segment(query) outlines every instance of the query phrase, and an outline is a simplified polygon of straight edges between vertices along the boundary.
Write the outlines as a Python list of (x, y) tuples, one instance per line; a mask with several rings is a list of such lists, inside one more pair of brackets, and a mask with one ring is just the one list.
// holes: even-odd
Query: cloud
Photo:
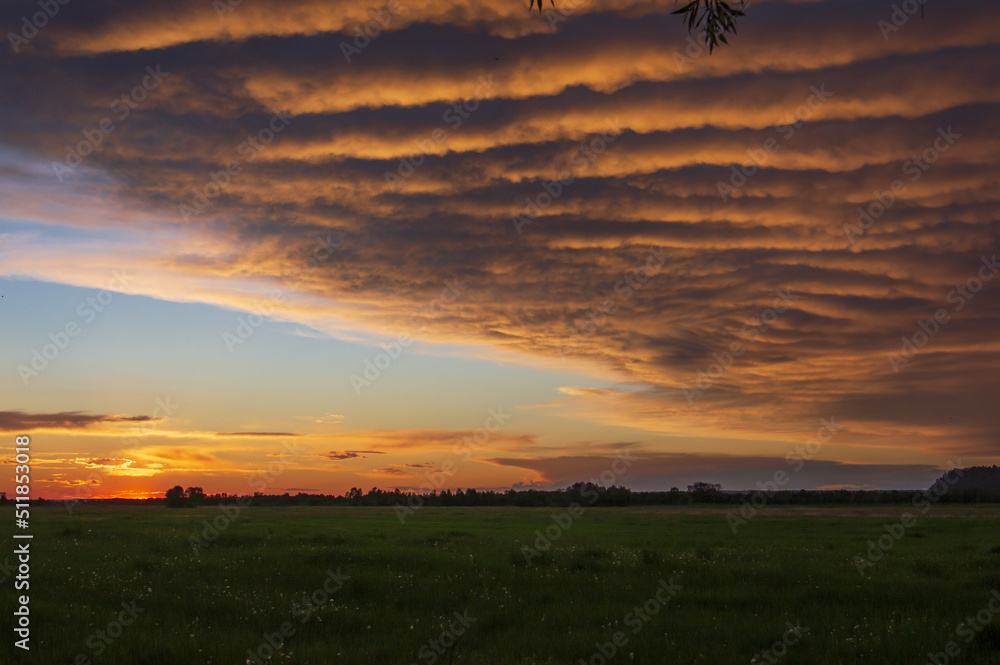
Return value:
[(123, 458), (91, 458), (82, 460), (82, 463), (88, 466), (93, 467), (118, 468), (129, 466), (133, 461)]
[(338, 414), (327, 414), (321, 417), (309, 416), (303, 416), (297, 418), (318, 424), (340, 424), (343, 420), (345, 416)]
[(457, 450), (466, 451), (471, 449), (478, 457), (488, 451), (525, 451), (538, 445), (537, 436), (501, 430), (491, 433), (487, 441), (476, 440), (476, 430), (433, 428), (400, 428), (395, 429), (375, 429), (323, 437), (325, 442), (342, 442), (346, 444), (363, 445), (368, 450), (349, 450), (345, 452), (332, 451), (322, 456), (328, 459), (349, 459), (361, 456), (365, 453), (375, 454), (377, 449), (383, 451), (376, 454), (414, 455), (434, 452), (452, 454)]
[[(865, 464), (816, 459), (791, 464), (780, 457), (641, 452), (625, 473), (615, 474), (614, 484), (647, 491), (664, 491), (674, 486), (683, 489), (697, 481), (720, 483), (726, 490), (756, 490), (773, 486), (779, 489), (821, 489), (841, 486), (862, 489), (920, 489), (928, 487), (941, 473), (941, 467), (924, 464)], [(538, 474), (538, 478), (520, 483), (518, 487), (547, 489), (564, 487), (576, 482), (593, 482), (602, 484), (601, 475), (613, 468), (614, 456), (593, 455), (563, 456), (541, 458), (498, 458), (486, 460), (495, 464), (531, 470)]]
[[(124, 458), (78, 458), (72, 462), (83, 465), (87, 470), (95, 470), (103, 476), (147, 477), (159, 474), (163, 469), (163, 463), (139, 463), (135, 460)], [(64, 484), (81, 484), (85, 481), (73, 481)]]
[(342, 452), (332, 451), (319, 455), (325, 459), (332, 460), (359, 459), (365, 459), (369, 455), (376, 454), (381, 455), (386, 453), (380, 451), (361, 450), (357, 451), (346, 451)]
[(379, 476), (403, 476), (410, 475), (409, 473), (401, 469), (393, 467), (387, 467), (374, 470), (371, 472), (364, 475)]
[(303, 436), (301, 434), (286, 432), (217, 432), (214, 436), (223, 437), (292, 437)]
[(140, 452), (144, 456), (175, 463), (184, 464), (207, 464), (215, 461), (216, 458), (211, 454), (178, 447), (148, 447), (136, 452)]
[(27, 413), (23, 411), (0, 411), (0, 431), (21, 432), (40, 430), (71, 430), (84, 429), (92, 426), (118, 423), (139, 422), (154, 422), (162, 419), (146, 416), (127, 416), (100, 414), (96, 415), (90, 415), (79, 412), (37, 413)]

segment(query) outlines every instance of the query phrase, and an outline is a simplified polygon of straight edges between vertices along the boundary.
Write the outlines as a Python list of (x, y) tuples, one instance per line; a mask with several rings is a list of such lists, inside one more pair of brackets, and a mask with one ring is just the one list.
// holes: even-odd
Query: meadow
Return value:
[[(10, 631), (0, 650), (2, 663), (136, 665), (283, 663), (377, 663), (443, 665), (619, 664), (841, 664), (1000, 663), (1000, 620), (988, 606), (1000, 586), (1000, 511), (997, 506), (944, 506), (910, 524), (862, 575), (855, 562), (907, 508), (767, 507), (734, 534), (726, 519), (727, 508), (589, 508), (570, 518), (558, 509), (488, 508), (422, 508), (401, 524), (392, 508), (342, 507), (245, 508), (197, 552), (190, 545), (221, 512), (219, 508), (106, 507), (32, 508), (31, 652), (14, 649)], [(12, 572), (5, 568), (0, 592), (6, 616), (15, 605)], [(0, 515), (6, 525), (14, 521), (5, 508)]]

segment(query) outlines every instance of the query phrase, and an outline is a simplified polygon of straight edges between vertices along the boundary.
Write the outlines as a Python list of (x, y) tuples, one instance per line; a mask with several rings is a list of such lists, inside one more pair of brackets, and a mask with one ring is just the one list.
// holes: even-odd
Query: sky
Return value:
[[(351, 489), (557, 488), (588, 480), (648, 491), (711, 481), (729, 489), (756, 489), (780, 477), (782, 488), (926, 488), (945, 468), (998, 463), (998, 439), (1000, 155), (1000, 5), (964, 0), (944, 5), (852, 1), (752, 2), (728, 43), (710, 53), (664, 0), (557, 0), (540, 14), (515, 1), (395, 0), (385, 4), (294, 0), (45, 3), (14, 0), (0, 9), (0, 316), (0, 461), (13, 466), (15, 436), (31, 436), (33, 494), (50, 499), (159, 496), (176, 484), (216, 493), (343, 493)], [(11, 495), (13, 467), (0, 484)]]

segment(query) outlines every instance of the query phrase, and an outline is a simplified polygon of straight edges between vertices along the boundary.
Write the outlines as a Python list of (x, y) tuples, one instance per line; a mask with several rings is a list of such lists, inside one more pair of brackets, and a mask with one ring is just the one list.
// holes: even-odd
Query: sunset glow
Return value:
[(352, 489), (555, 488), (597, 478), (621, 453), (635, 460), (615, 482), (646, 491), (706, 481), (731, 489), (753, 488), (811, 440), (815, 453), (787, 488), (925, 488), (947, 468), (998, 464), (1000, 165), (1000, 5), (962, 1), (893, 21), (891, 2), (754, 2), (731, 44), (710, 54), (671, 12), (675, 3), (632, 0), (557, 1), (542, 14), (506, 0), (396, 0), (382, 5), (306, 0), (247, 0), (221, 12), (211, 2), (67, 3), (29, 38), (18, 31), (35, 3), (3, 3), (0, 22), (12, 35), (0, 50), (0, 347), (0, 430), (9, 438), (31, 436), (34, 493), (46, 499), (159, 496), (175, 484), (212, 493), (344, 493)]

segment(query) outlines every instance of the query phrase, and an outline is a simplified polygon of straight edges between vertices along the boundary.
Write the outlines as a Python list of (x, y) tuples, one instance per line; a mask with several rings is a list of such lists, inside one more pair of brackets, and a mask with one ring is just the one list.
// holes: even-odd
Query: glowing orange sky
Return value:
[[(708, 55), (690, 41), (670, 2), (572, 2), (540, 15), (512, 2), (404, 1), (370, 42), (344, 58), (370, 8), (356, 3), (260, 0), (218, 15), (209, 2), (70, 4), (28, 41), (0, 49), (4, 123), (0, 123), (0, 259), (3, 275), (0, 431), (34, 437), (37, 492), (48, 497), (156, 494), (175, 484), (203, 486), (208, 492), (343, 492), (353, 486), (420, 488), (448, 461), (462, 461), (440, 487), (558, 486), (597, 475), (625, 448), (640, 459), (621, 482), (644, 490), (703, 480), (734, 488), (752, 486), (833, 417), (840, 428), (797, 480), (804, 486), (923, 487), (950, 464), (997, 463), (1000, 279), (993, 280), (998, 242), (1000, 7), (964, 1), (885, 30), (893, 6), (867, 2), (754, 2), (730, 45)], [(21, 369), (71, 321), (83, 330), (37, 377)], [(512, 414), (469, 453), (462, 442), (485, 428), (491, 408)], [(104, 288), (116, 299), (90, 321), (78, 306)], [(28, 2), (0, 8), (0, 26), (18, 26)], [(259, 489), (249, 480), (277, 460), (282, 471)], [(367, 364), (399, 351), (374, 378), (364, 378)], [(902, 340), (926, 341), (910, 358)]]

